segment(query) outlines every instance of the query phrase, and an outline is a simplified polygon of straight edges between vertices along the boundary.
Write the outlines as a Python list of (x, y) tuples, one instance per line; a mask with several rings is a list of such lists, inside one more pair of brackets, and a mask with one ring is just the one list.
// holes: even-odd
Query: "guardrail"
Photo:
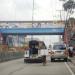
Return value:
[(15, 59), (22, 58), (24, 54), (24, 52), (1, 52), (0, 55), (0, 62), (11, 60)]

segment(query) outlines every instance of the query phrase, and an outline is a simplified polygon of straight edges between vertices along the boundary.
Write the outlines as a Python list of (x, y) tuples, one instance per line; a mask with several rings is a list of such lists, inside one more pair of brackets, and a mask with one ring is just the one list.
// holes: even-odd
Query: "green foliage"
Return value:
[(63, 4), (64, 10), (67, 11), (73, 11), (71, 10), (75, 9), (75, 4), (74, 0), (69, 0)]

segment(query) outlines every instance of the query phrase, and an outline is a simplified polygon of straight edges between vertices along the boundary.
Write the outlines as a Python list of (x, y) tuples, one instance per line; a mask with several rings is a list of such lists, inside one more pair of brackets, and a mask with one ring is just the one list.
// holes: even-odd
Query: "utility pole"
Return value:
[[(59, 11), (60, 17), (60, 21), (62, 21), (62, 11), (65, 11), (63, 10), (56, 10)], [(59, 37), (59, 42), (63, 43), (61, 34)], [(64, 13), (64, 15), (65, 15), (65, 14)], [(64, 19), (65, 19), (65, 18), (64, 17)]]
[[(32, 10), (32, 28), (34, 28), (33, 23), (34, 25), (34, 0), (33, 1), (32, 5), (33, 3)], [(31, 40), (33, 40), (33, 34), (31, 37)]]
[(33, 23), (34, 19), (34, 0), (33, 0), (33, 4), (32, 11), (32, 29), (34, 27), (33, 25), (34, 21)]
[[(62, 22), (62, 11), (65, 11), (63, 10), (56, 10), (59, 11), (60, 15), (60, 19)], [(64, 15), (65, 15), (65, 14), (64, 13)]]
[(62, 15), (61, 17), (62, 13), (61, 15), (62, 10), (58, 10), (60, 14), (60, 19), (62, 22)]

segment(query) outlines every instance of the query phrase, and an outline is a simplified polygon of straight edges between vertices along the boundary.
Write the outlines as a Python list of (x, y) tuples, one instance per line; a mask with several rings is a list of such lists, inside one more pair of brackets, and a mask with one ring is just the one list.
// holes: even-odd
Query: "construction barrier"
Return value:
[(0, 62), (11, 60), (15, 59), (22, 58), (24, 54), (24, 52), (0, 52)]

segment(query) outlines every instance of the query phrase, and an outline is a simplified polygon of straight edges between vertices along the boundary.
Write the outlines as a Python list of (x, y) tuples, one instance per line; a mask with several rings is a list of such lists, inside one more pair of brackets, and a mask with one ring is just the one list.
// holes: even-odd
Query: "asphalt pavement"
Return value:
[(74, 75), (73, 69), (72, 71), (71, 69), (67, 63), (65, 62), (53, 62), (47, 61), (46, 67), (45, 65), (44, 67), (42, 63), (35, 64), (37, 63), (33, 64), (28, 64), (24, 63), (23, 58), (21, 59), (19, 59), (6, 62), (0, 63), (0, 75)]

